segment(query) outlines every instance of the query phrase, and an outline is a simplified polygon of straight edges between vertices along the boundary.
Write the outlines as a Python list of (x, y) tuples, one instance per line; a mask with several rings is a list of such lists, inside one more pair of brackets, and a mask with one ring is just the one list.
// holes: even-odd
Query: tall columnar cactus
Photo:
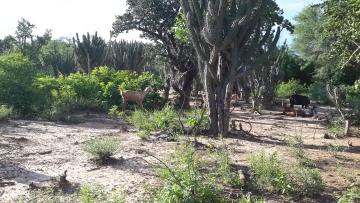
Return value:
[(122, 40), (119, 42), (115, 41), (111, 43), (111, 57), (114, 67), (119, 70), (127, 70), (139, 72), (144, 69), (145, 66), (149, 58), (145, 55), (145, 49), (143, 43), (134, 41), (128, 42), (126, 40)]
[(89, 74), (96, 66), (102, 66), (105, 59), (106, 51), (105, 52), (106, 45), (105, 40), (100, 37), (97, 36), (97, 32), (96, 31), (94, 36), (90, 36), (88, 32), (87, 35), (83, 35), (82, 37), (82, 41), (80, 41), (78, 34), (77, 32), (76, 35), (76, 41), (74, 37), (73, 39), (74, 49), (76, 57), (76, 60), (80, 67), (83, 71)]
[[(204, 82), (209, 110), (211, 126), (210, 130), (212, 135), (216, 135), (220, 134), (225, 135), (228, 133), (229, 120), (230, 100), (233, 84), (237, 78), (245, 76), (250, 72), (259, 68), (261, 64), (268, 60), (269, 55), (273, 51), (280, 36), (281, 29), (279, 26), (275, 34), (272, 30), (273, 24), (283, 24), (283, 19), (280, 15), (280, 11), (274, 0), (209, 0), (198, 1), (188, 0), (181, 0), (182, 9), (186, 19), (187, 27), (190, 33), (190, 38), (195, 48), (202, 67), (204, 78)], [(253, 55), (259, 51), (265, 43), (269, 43), (268, 48), (258, 57), (254, 60)]]
[(275, 97), (275, 93), (276, 89), (282, 80), (284, 76), (283, 64), (284, 60), (283, 60), (287, 50), (287, 46), (285, 41), (284, 45), (279, 48), (274, 49), (270, 55), (267, 61), (261, 65), (258, 71), (253, 71), (248, 79), (248, 83), (251, 88), (252, 95), (252, 105), (253, 111), (259, 111), (260, 101), (262, 101), (262, 104), (266, 106), (273, 104)]
[(58, 77), (60, 72), (63, 76), (67, 76), (71, 73), (75, 72), (76, 66), (75, 60), (74, 57), (74, 52), (70, 53), (69, 54), (69, 50), (66, 51), (66, 54), (62, 55), (56, 48), (54, 45), (54, 50), (50, 52), (51, 56), (50, 58), (50, 62), (52, 66), (55, 78), (56, 77)]

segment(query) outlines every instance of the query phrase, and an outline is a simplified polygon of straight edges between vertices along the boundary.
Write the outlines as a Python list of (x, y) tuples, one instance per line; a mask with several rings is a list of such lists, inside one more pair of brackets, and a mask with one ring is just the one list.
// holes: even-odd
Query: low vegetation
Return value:
[(107, 161), (114, 155), (121, 150), (122, 146), (121, 147), (121, 143), (117, 138), (106, 136), (102, 137), (101, 137), (93, 139), (87, 140), (84, 144), (82, 148), (83, 150), (93, 156), (94, 160), (95, 161), (99, 163), (103, 163)]

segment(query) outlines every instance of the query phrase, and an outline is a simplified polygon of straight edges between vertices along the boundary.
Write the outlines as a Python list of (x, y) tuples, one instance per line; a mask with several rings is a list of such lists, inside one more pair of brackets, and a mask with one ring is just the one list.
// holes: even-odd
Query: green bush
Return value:
[(306, 154), (304, 146), (304, 142), (302, 136), (300, 135), (296, 135), (294, 136), (289, 138), (287, 142), (287, 145), (290, 147), (292, 155), (299, 157), (305, 157)]
[(288, 82), (282, 82), (279, 86), (276, 93), (277, 95), (277, 97), (283, 97), (281, 98), (288, 97), (289, 97), (294, 94), (308, 95), (309, 94), (309, 90), (303, 84), (302, 86), (298, 80), (296, 80), (293, 79)]
[(231, 161), (228, 149), (227, 150), (226, 146), (220, 146), (217, 150), (218, 156), (217, 165), (216, 169), (217, 168), (218, 173), (222, 180), (225, 185), (229, 185), (233, 187), (240, 188), (242, 187), (244, 183), (240, 179), (238, 175), (238, 174), (233, 171), (231, 171)]
[(39, 104), (39, 98), (42, 98), (37, 93), (33, 85), (37, 75), (37, 72), (33, 64), (30, 60), (19, 53), (10, 53), (12, 54), (0, 56), (0, 100), (2, 103), (13, 107), (13, 110), (21, 115), (29, 115), (33, 114), (33, 105)]
[(103, 137), (101, 138), (97, 138), (86, 141), (82, 148), (85, 152), (87, 152), (93, 156), (95, 161), (102, 163), (108, 160), (112, 156), (121, 150), (121, 143), (118, 139), (111, 137)]
[(360, 122), (360, 80), (357, 80), (353, 86), (351, 86), (347, 87), (346, 99), (349, 103), (352, 109), (352, 113), (356, 114), (355, 115), (355, 119), (359, 122)]
[[(336, 202), (341, 203), (352, 203), (360, 201), (360, 192), (356, 187), (352, 187), (352, 188), (348, 190), (348, 193), (338, 197), (338, 201)], [(355, 201), (356, 200), (358, 201)]]
[(0, 105), (0, 120), (4, 120), (10, 118), (14, 115), (13, 110), (13, 108), (11, 107), (6, 106), (8, 105)]
[[(149, 202), (167, 202), (171, 203), (192, 202), (225, 202), (225, 199), (218, 196), (221, 191), (221, 189), (216, 182), (214, 177), (208, 176), (199, 172), (205, 164), (199, 159), (199, 155), (191, 143), (182, 143), (181, 145), (176, 147), (173, 153), (170, 154), (171, 162), (166, 165), (170, 168), (162, 167), (158, 170), (162, 183), (162, 187), (158, 188), (153, 188), (151, 197)], [(204, 179), (203, 176), (207, 176)]]
[(317, 169), (308, 168), (308, 167), (301, 164), (290, 164), (279, 158), (276, 152), (268, 156), (263, 152), (259, 155), (252, 155), (247, 159), (250, 163), (250, 172), (252, 183), (257, 189), (262, 191), (267, 190), (274, 192), (290, 195), (299, 195), (312, 196), (320, 193), (324, 191), (324, 185), (321, 176), (320, 171)]
[(79, 194), (79, 198), (82, 203), (92, 203), (96, 202), (107, 203), (125, 203), (126, 201), (126, 194), (125, 192), (120, 190), (112, 191), (109, 193), (105, 192), (103, 188), (105, 188), (103, 186), (94, 184), (93, 185), (89, 184), (83, 184), (81, 188)]
[(251, 155), (248, 160), (250, 163), (250, 173), (253, 186), (261, 191), (266, 190), (273, 192), (284, 194), (291, 194), (292, 190), (292, 184), (290, 178), (288, 177), (284, 162), (279, 158), (276, 152), (269, 156), (268, 156), (263, 152), (259, 155)]
[[(162, 105), (164, 100), (157, 91), (164, 88), (163, 82), (159, 76), (145, 72), (141, 73), (140, 75), (136, 73), (132, 73), (127, 70), (117, 71), (113, 69), (103, 66), (94, 69), (91, 74), (91, 78), (96, 81), (100, 90), (100, 95), (101, 99), (107, 108), (109, 108), (114, 105), (117, 105), (122, 102), (122, 99), (119, 90), (120, 85), (124, 90), (143, 91), (147, 86), (151, 86), (154, 90), (154, 92), (148, 94), (145, 98), (143, 102), (143, 108), (148, 109), (160, 108)], [(132, 109), (137, 104), (135, 103), (129, 103)]]
[(319, 102), (321, 101), (325, 103), (323, 104), (330, 104), (331, 102), (331, 101), (327, 95), (326, 84), (320, 82), (316, 82), (312, 84), (311, 84), (309, 88), (310, 89), (311, 99)]

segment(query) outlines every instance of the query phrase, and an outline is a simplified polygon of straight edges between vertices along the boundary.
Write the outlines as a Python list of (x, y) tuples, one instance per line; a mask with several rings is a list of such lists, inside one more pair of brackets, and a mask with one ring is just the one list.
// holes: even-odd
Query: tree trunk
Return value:
[(166, 99), (167, 102), (169, 98), (170, 84), (170, 80), (168, 77), (166, 80), (166, 84), (164, 90), (164, 95)]

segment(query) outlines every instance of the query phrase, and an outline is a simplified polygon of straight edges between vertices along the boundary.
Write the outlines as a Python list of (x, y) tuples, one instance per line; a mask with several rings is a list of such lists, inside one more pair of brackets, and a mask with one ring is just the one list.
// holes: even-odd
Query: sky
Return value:
[[(116, 15), (120, 15), (124, 13), (126, 9), (126, 0), (50, 0), (8, 0), (1, 3), (3, 9), (0, 13), (0, 40), (9, 35), (14, 35), (18, 21), (22, 18), (24, 18), (37, 27), (33, 33), (36, 35), (42, 35), (46, 29), (52, 29), (53, 39), (61, 37), (74, 37), (78, 32), (79, 36), (87, 33), (94, 34), (96, 30), (99, 35), (108, 41), (110, 38), (110, 31)], [(303, 9), (307, 5), (321, 2), (321, 0), (277, 0), (278, 6), (284, 10), (284, 17), (294, 23), (293, 17)], [(133, 31), (128, 33), (120, 34), (119, 38), (129, 40), (139, 40), (139, 31)], [(286, 40), (291, 43), (291, 36), (289, 32), (282, 31), (280, 41)]]

